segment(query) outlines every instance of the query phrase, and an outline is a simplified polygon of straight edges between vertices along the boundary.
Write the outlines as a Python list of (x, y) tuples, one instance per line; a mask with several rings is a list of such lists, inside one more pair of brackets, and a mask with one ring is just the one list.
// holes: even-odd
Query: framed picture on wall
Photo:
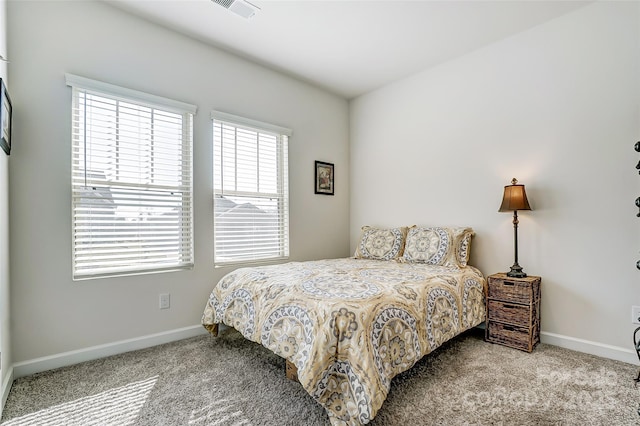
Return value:
[(318, 194), (330, 195), (334, 195), (334, 164), (319, 161), (315, 161), (315, 193)]
[(0, 78), (0, 145), (7, 155), (9, 155), (11, 150), (11, 137), (12, 107), (10, 98), (6, 88), (4, 80)]

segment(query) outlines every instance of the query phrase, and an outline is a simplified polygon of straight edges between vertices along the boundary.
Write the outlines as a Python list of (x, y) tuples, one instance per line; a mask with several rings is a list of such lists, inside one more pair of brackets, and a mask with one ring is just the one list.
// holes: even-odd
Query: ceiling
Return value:
[(245, 20), (209, 0), (105, 0), (113, 6), (260, 64), (319, 86), (348, 99), (356, 97), (394, 81), (444, 62), (584, 6), (589, 1), (540, 1), (536, 0), (466, 1), (450, 0), (436, 1), (362, 0), (358, 1), (342, 0), (249, 0), (261, 9), (252, 19)]

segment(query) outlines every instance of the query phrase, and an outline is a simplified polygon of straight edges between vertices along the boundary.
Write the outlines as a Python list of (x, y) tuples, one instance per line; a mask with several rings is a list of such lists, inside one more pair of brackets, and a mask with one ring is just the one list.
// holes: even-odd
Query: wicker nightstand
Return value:
[(541, 278), (534, 276), (519, 278), (508, 277), (504, 272), (488, 276), (487, 319), (486, 323), (485, 336), (486, 341), (500, 344), (529, 352), (540, 342), (540, 290)]

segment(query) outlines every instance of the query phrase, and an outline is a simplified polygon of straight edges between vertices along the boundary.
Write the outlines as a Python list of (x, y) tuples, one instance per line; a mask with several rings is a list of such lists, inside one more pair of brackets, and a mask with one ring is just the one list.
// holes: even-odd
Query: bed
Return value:
[(364, 227), (354, 258), (321, 260), (237, 269), (223, 277), (214, 288), (206, 304), (202, 320), (203, 326), (213, 333), (221, 323), (236, 329), (246, 338), (263, 345), (295, 366), (299, 382), (312, 397), (325, 408), (332, 425), (362, 425), (372, 420), (386, 398), (393, 377), (410, 368), (422, 357), (456, 335), (484, 321), (486, 282), (479, 270), (466, 264), (472, 232), (469, 228), (401, 228), (383, 229)]

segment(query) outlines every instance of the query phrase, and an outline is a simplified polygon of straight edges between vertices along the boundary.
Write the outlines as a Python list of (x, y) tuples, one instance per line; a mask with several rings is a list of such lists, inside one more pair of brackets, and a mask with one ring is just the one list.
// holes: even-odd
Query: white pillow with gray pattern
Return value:
[(408, 229), (404, 251), (401, 260), (408, 263), (423, 263), (435, 265), (465, 267), (468, 263), (470, 252), (471, 239), (474, 234), (473, 228), (463, 227), (454, 228), (438, 227), (420, 227), (414, 226)]
[(395, 260), (400, 258), (403, 254), (405, 244), (405, 240), (408, 228), (402, 227), (385, 229), (368, 226), (361, 227), (361, 235), (355, 253), (355, 258), (378, 260)]

